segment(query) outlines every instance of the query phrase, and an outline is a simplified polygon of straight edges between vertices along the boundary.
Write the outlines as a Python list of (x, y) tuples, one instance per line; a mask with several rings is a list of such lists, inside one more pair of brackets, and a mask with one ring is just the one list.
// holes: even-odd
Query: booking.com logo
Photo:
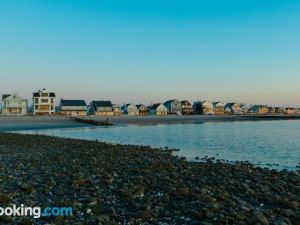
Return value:
[(0, 207), (0, 217), (5, 215), (6, 216), (12, 216), (16, 217), (21, 216), (30, 216), (34, 218), (46, 217), (55, 216), (53, 217), (60, 216), (72, 216), (73, 214), (73, 209), (70, 207), (47, 207), (42, 210), (41, 207), (25, 207), (22, 203), (20, 206), (12, 205), (8, 207)]

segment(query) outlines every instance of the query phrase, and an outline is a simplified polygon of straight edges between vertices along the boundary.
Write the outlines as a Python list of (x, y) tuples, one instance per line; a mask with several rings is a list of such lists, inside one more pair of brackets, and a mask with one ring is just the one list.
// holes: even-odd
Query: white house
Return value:
[(213, 103), (213, 107), (214, 115), (224, 115), (224, 108), (225, 104), (222, 102), (213, 102), (212, 105)]
[(164, 104), (158, 103), (156, 104), (154, 104), (149, 107), (149, 112), (150, 114), (159, 115), (167, 115), (168, 113), (168, 109)]
[(34, 92), (33, 95), (33, 114), (36, 115), (54, 114), (55, 112), (55, 97), (56, 97), (54, 92), (49, 92), (45, 89), (43, 89), (36, 92)]
[(112, 107), (114, 114), (114, 115), (118, 116), (122, 114), (121, 110), (121, 106), (116, 104), (113, 104)]
[(241, 108), (242, 104), (238, 103), (227, 103), (225, 106), (225, 113), (228, 114), (242, 114), (242, 112)]
[(194, 103), (193, 107), (194, 111), (196, 114), (207, 115), (212, 115), (214, 114), (214, 110), (213, 105), (211, 102), (207, 101), (198, 101)]
[(137, 108), (136, 105), (132, 104), (124, 104), (121, 109), (124, 114), (131, 115), (138, 115), (139, 113)]
[(27, 112), (27, 100), (22, 98), (16, 94), (11, 94), (13, 95), (7, 94), (6, 94), (2, 96), (2, 114), (5, 115), (25, 115)]

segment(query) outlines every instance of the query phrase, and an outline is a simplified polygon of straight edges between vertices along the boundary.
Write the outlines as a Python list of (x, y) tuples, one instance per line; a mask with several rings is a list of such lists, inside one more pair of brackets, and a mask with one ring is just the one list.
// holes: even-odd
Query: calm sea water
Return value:
[(243, 121), (239, 122), (209, 122), (193, 124), (167, 124), (140, 126), (135, 125), (106, 127), (73, 128), (71, 129), (52, 129), (23, 131), (20, 133), (40, 134), (81, 139), (96, 140), (114, 143), (149, 145), (155, 147), (166, 147), (180, 149), (177, 154), (184, 156), (189, 160), (193, 160), (197, 157), (209, 156), (232, 161), (247, 161), (264, 166), (274, 167), (280, 169), (284, 168), (294, 170), (300, 161), (300, 121)]

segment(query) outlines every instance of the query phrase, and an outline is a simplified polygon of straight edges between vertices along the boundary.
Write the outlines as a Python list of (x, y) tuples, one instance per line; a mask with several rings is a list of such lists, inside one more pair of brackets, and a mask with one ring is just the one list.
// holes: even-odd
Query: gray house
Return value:
[(167, 115), (168, 114), (168, 110), (166, 106), (165, 105), (161, 103), (156, 103), (158, 104), (154, 104), (150, 106), (149, 107), (149, 113), (155, 115), (159, 115), (159, 116), (163, 115)]
[(91, 114), (103, 116), (113, 116), (114, 114), (113, 107), (111, 101), (92, 101), (90, 104), (89, 114)]
[(71, 100), (61, 99), (58, 111), (59, 111), (60, 114), (65, 115), (73, 115), (71, 116), (78, 115), (87, 115), (87, 106), (85, 101), (83, 100)]
[(179, 101), (175, 99), (171, 100), (169, 100), (164, 103), (164, 104), (168, 110), (168, 113), (171, 114), (182, 114), (182, 103)]
[(138, 115), (138, 110), (136, 106), (137, 105), (131, 104), (124, 104), (121, 109), (121, 110), (124, 114), (131, 115)]

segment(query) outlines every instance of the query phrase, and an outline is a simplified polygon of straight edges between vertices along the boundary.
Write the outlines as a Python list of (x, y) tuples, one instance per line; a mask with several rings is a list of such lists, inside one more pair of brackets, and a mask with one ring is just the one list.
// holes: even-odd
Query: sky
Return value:
[(173, 99), (204, 100), (230, 102), (236, 101), (251, 104), (263, 104), (289, 106), (300, 106), (300, 1), (295, 0), (147, 0), (25, 0), (0, 1), (0, 94), (16, 92), (23, 97), (30, 99), (34, 91), (44, 88), (55, 92), (58, 98), (94, 100), (110, 100), (119, 104), (127, 102), (148, 104)]

